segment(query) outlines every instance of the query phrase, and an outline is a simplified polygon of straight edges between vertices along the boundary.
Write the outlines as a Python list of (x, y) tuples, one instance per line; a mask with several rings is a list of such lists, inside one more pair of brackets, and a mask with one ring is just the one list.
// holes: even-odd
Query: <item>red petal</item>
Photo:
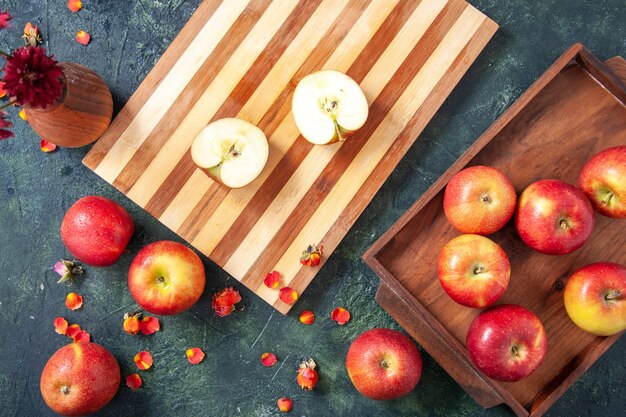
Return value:
[(285, 413), (290, 412), (293, 406), (293, 401), (289, 398), (280, 398), (277, 402), (278, 407), (281, 412)]
[(88, 343), (90, 342), (90, 334), (84, 330), (80, 330), (73, 338), (74, 343), (75, 342)]
[(230, 287), (219, 292), (214, 294), (212, 300), (212, 307), (218, 316), (223, 317), (228, 315), (234, 311), (234, 305), (241, 301), (241, 297), (238, 291), (233, 289), (234, 288)]
[(123, 327), (126, 333), (133, 335), (137, 334), (140, 330), (140, 324), (139, 319), (135, 315), (124, 318)]
[(54, 325), (56, 333), (63, 335), (65, 335), (68, 329), (68, 324), (67, 320), (62, 317), (57, 317), (54, 321)]
[(312, 311), (308, 310), (305, 310), (300, 314), (299, 319), (302, 323), (306, 325), (310, 325), (314, 323), (315, 319), (315, 315)]
[(0, 98), (1, 98), (5, 97), (7, 93), (5, 89), (4, 91), (4, 87), (5, 83), (1, 81), (0, 82)]
[(83, 30), (81, 30), (77, 32), (76, 37), (76, 41), (81, 44), (84, 45), (88, 45), (91, 39), (90, 34)]
[(296, 290), (290, 287), (284, 287), (280, 289), (279, 297), (284, 303), (289, 304), (293, 304), (298, 298), (298, 294)]
[(21, 118), (25, 121), (27, 120), (27, 116), (24, 108), (22, 108), (19, 113), (20, 118)]
[(186, 350), (186, 355), (188, 359), (189, 362), (194, 365), (199, 364), (204, 359), (205, 355), (203, 351), (199, 348), (195, 347), (194, 348), (190, 348)]
[(267, 274), (266, 273), (266, 278), (264, 280), (264, 284), (269, 288), (274, 289), (278, 288), (278, 287), (280, 283), (280, 273), (276, 271), (273, 271)]
[(315, 386), (318, 380), (318, 376), (317, 372), (313, 369), (309, 368), (302, 368), (298, 370), (297, 382), (303, 389), (308, 390), (312, 390)]
[(331, 319), (335, 321), (340, 325), (343, 325), (349, 321), (351, 317), (349, 311), (341, 307), (338, 307), (333, 310), (331, 314)]
[(272, 353), (271, 352), (267, 352), (262, 354), (261, 358), (262, 364), (266, 367), (271, 367), (276, 364), (277, 360), (276, 356)]
[(75, 13), (81, 10), (83, 5), (81, 0), (68, 0), (68, 1), (67, 5), (69, 10)]
[(153, 364), (153, 359), (150, 353), (146, 351), (142, 351), (135, 355), (134, 360), (135, 363), (140, 370), (146, 370), (150, 368)]
[(54, 151), (57, 147), (57, 145), (49, 142), (44, 139), (43, 138), (40, 142), (40, 148), (42, 152), (47, 153)]
[(141, 321), (140, 328), (141, 328), (141, 332), (146, 335), (150, 335), (160, 330), (160, 324), (157, 318), (149, 316), (148, 317), (144, 317)]
[(135, 373), (126, 377), (126, 384), (131, 390), (135, 391), (142, 386), (142, 380), (139, 374)]
[(39, 30), (37, 26), (33, 25), (31, 22), (27, 22), (24, 28), (24, 35), (30, 36), (32, 35), (36, 36), (39, 34)]
[(78, 333), (82, 331), (80, 326), (77, 324), (73, 324), (69, 326), (68, 327), (65, 334), (69, 337), (73, 339), (75, 338)]
[(83, 297), (78, 294), (72, 292), (67, 295), (65, 305), (71, 310), (75, 310), (81, 308), (83, 305)]

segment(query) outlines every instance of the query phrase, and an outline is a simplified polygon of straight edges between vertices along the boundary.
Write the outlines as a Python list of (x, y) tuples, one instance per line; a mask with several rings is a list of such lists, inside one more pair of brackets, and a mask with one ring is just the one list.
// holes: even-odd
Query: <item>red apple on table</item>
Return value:
[(586, 164), (581, 171), (579, 178), (579, 187), (587, 196), (596, 210), (601, 214), (608, 217), (626, 219), (626, 146), (616, 146), (602, 151), (593, 156)]
[(404, 334), (395, 330), (383, 328), (376, 328), (362, 333), (350, 346), (346, 360), (346, 366), (350, 379), (357, 390), (366, 397), (377, 400), (388, 400), (401, 397), (412, 391), (420, 380), (422, 369), (422, 361), (419, 351), (413, 342)]
[(553, 255), (559, 255), (571, 253), (582, 246), (588, 239), (593, 231), (594, 223), (594, 214), (592, 206), (584, 193), (574, 186), (559, 180), (540, 180), (528, 186), (522, 193), (518, 201), (518, 209), (515, 216), (515, 224), (520, 237), (528, 246), (541, 253)]
[(609, 336), (626, 330), (626, 266), (609, 262), (599, 262), (585, 266), (574, 273), (567, 282), (564, 292), (564, 303), (568, 315), (577, 326), (590, 333), (602, 336)]
[(492, 307), (482, 312), (474, 319), (469, 328), (466, 339), (466, 344), (470, 358), (477, 368), (489, 377), (500, 381), (511, 382), (522, 380), (534, 372), (539, 366), (543, 360), (547, 349), (547, 341), (544, 328), (538, 317), (524, 307), (510, 304), (505, 304)]
[(498, 244), (483, 236), (474, 234), (465, 234), (457, 237), (448, 242), (440, 252), (438, 262), (438, 277), (443, 288), (450, 297), (459, 304), (469, 307), (478, 308), (486, 307), (495, 303), (505, 291), (508, 285), (511, 270), (508, 258), (504, 251)]
[(66, 213), (63, 219), (60, 231), (61, 238), (65, 246), (74, 257), (84, 263), (93, 266), (109, 266), (117, 261), (126, 247), (134, 232), (134, 223), (127, 211), (122, 206), (107, 198), (93, 195), (83, 197), (74, 203)]
[(170, 241), (157, 241), (145, 247), (137, 254), (130, 267), (128, 277), (129, 288), (132, 295), (139, 305), (148, 312), (161, 315), (174, 315), (186, 310), (196, 303), (202, 294), (205, 286), (205, 271), (202, 261), (194, 251), (181, 243)]
[(498, 231), (510, 220), (514, 213), (517, 199), (515, 190), (509, 178), (501, 171), (495, 168), (487, 166), (473, 166), (460, 171), (448, 182), (444, 194), (444, 212), (448, 220), (453, 227), (463, 233), (487, 235)]
[(66, 345), (53, 354), (44, 367), (40, 381), (40, 389), (44, 400), (49, 407), (58, 414), (65, 416), (84, 416), (94, 413), (99, 410), (112, 400), (118, 389), (120, 382), (120, 368), (114, 356), (105, 348), (98, 344), (78, 342)]

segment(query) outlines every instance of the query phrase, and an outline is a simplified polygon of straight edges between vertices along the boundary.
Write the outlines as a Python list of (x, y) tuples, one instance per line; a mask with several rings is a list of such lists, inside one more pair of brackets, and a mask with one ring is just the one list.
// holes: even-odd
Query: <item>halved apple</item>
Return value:
[(361, 88), (352, 78), (341, 72), (334, 70), (323, 70), (308, 75), (301, 79), (294, 92), (292, 102), (292, 111), (296, 125), (303, 137), (314, 144), (329, 144), (344, 140), (364, 125), (367, 119), (369, 108), (367, 100)]
[(211, 123), (200, 132), (194, 141), (191, 150), (192, 158), (195, 164), (209, 175), (213, 179), (231, 188), (240, 188), (252, 182), (262, 171), (267, 161), (269, 153), (269, 148), (266, 136), (259, 128), (244, 120), (235, 118), (224, 118)]

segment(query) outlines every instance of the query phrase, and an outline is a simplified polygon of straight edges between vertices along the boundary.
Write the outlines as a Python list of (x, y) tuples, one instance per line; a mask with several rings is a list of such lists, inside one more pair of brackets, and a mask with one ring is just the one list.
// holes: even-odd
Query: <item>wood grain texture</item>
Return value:
[(597, 215), (594, 234), (581, 249), (565, 256), (541, 255), (524, 245), (511, 223), (490, 237), (501, 245), (509, 256), (512, 272), (509, 287), (499, 302), (524, 305), (540, 317), (548, 335), (548, 352), (542, 365), (527, 379), (513, 383), (501, 383), (474, 373), (475, 368), (467, 356), (465, 345), (466, 332), (472, 320), (481, 311), (457, 305), (443, 290), (437, 278), (436, 256), (445, 243), (458, 234), (448, 223), (442, 209), (444, 188), (451, 177), (466, 166), (487, 165), (498, 167), (511, 178), (518, 194), (529, 184), (542, 178), (553, 178), (576, 184), (581, 167), (595, 153), (608, 147), (626, 143), (626, 105), (623, 101), (626, 64), (620, 57), (607, 61), (613, 72), (577, 43), (572, 47), (457, 160), (451, 167), (363, 257), (383, 280), (377, 299), (449, 372), (482, 406), (489, 407), (504, 401), (520, 416), (540, 416), (615, 342), (620, 335), (606, 338), (590, 335), (577, 328), (565, 313), (562, 290), (570, 274), (584, 265), (601, 260), (626, 263), (626, 226), (616, 220)]
[[(84, 163), (284, 314), (292, 307), (278, 300), (278, 292), (262, 285), (264, 274), (274, 269), (282, 273), (282, 282), (302, 293), (320, 269), (303, 267), (297, 260), (307, 245), (315, 242), (325, 247), (322, 265), (497, 29), (497, 25), (463, 0), (232, 0), (221, 2), (205, 1), (156, 66), (105, 135), (84, 159)], [(291, 96), (299, 80), (311, 72), (328, 68), (344, 71), (360, 83), (371, 106), (367, 125), (345, 142), (327, 146), (314, 146), (300, 136), (291, 113)], [(212, 121), (225, 117), (239, 117), (258, 125), (266, 134), (271, 148), (268, 163), (259, 177), (245, 188), (234, 190), (218, 185), (197, 169), (190, 158), (190, 147), (197, 133)]]

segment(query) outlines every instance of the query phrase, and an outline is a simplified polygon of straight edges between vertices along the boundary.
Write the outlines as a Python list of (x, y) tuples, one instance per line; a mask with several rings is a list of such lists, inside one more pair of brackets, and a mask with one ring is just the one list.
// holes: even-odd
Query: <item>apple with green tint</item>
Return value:
[(585, 165), (582, 170), (579, 177), (579, 187), (587, 196), (598, 213), (609, 217), (622, 219), (626, 219), (626, 146), (616, 146), (602, 151), (593, 156)]

